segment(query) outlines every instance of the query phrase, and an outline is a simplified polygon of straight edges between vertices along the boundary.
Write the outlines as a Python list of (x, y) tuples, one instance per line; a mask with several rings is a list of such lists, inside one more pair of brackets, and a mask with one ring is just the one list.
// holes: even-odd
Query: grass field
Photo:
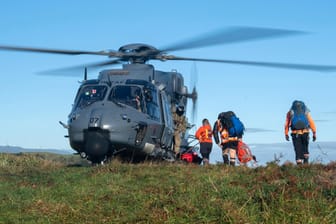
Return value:
[(336, 162), (325, 165), (314, 164), (300, 167), (289, 164), (279, 166), (275, 163), (269, 163), (265, 166), (252, 169), (245, 167), (228, 167), (221, 165), (212, 165), (207, 167), (177, 163), (173, 164), (150, 162), (135, 164), (122, 163), (116, 160), (107, 165), (91, 167), (86, 161), (71, 155), (61, 155), (42, 153), (33, 153), (29, 154), (0, 154), (0, 223), (136, 223), (320, 223), (334, 223), (336, 219)]

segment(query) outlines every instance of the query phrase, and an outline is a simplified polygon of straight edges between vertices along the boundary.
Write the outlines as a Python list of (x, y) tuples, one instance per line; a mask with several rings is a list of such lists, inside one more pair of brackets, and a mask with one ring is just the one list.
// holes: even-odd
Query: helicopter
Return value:
[[(156, 69), (148, 62), (152, 60), (167, 61), (192, 61), (222, 63), (279, 68), (307, 70), (323, 72), (336, 71), (336, 66), (328, 65), (299, 64), (287, 63), (231, 60), (183, 57), (168, 54), (168, 52), (225, 44), (302, 34), (303, 32), (292, 30), (252, 27), (231, 27), (203, 35), (195, 38), (169, 45), (163, 48), (159, 49), (147, 44), (135, 43), (125, 45), (116, 50), (91, 51), (71, 50), (0, 45), (0, 50), (71, 55), (87, 55), (106, 56), (110, 60), (67, 68), (64, 70), (79, 69), (84, 69), (84, 77), (75, 97), (73, 106), (69, 114), (67, 123), (59, 122), (63, 127), (67, 129), (70, 146), (79, 155), (95, 164), (103, 163), (117, 155), (144, 158), (151, 157), (172, 161), (176, 160), (174, 149), (174, 136), (175, 126), (173, 116), (177, 108), (183, 108), (184, 117), (187, 108), (188, 100), (192, 100), (194, 112), (198, 93), (195, 87), (189, 90), (185, 83), (183, 75), (175, 70), (169, 71), (161, 71)], [(123, 65), (121, 68), (102, 69), (96, 79), (87, 79), (87, 68), (99, 68), (109, 66)], [(187, 138), (189, 134), (185, 131), (181, 135)], [(188, 129), (194, 125), (188, 122)]]

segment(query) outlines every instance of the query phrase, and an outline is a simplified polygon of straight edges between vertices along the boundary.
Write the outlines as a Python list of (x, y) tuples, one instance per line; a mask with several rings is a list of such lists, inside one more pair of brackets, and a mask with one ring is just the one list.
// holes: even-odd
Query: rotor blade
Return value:
[(196, 87), (198, 82), (198, 72), (196, 64), (196, 62), (193, 62), (193, 64), (191, 70), (190, 84), (191, 84), (192, 91), (190, 95), (192, 102), (191, 120), (192, 124), (196, 124), (195, 123), (197, 120), (197, 114), (198, 108), (197, 101), (198, 103), (197, 98), (198, 98), (197, 93)]
[(306, 70), (311, 71), (326, 72), (331, 72), (336, 71), (336, 66), (330, 65), (325, 65), (303, 64), (287, 63), (267, 62), (248, 61), (236, 60), (230, 60), (210, 59), (192, 58), (184, 57), (168, 56), (170, 55), (166, 56), (166, 60), (186, 60), (191, 61), (212, 62), (222, 63), (235, 64), (243, 65), (256, 66), (268, 67), (277, 68), (289, 69)]
[(120, 64), (121, 62), (119, 59), (117, 60), (111, 60), (102, 62), (98, 62), (94, 63), (86, 64), (75, 66), (73, 66), (62, 68), (57, 69), (49, 70), (38, 72), (39, 75), (47, 75), (66, 76), (78, 76), (78, 74), (82, 75), (81, 72), (86, 68), (92, 69), (105, 66), (110, 65)]
[(192, 96), (193, 94), (192, 101), (192, 122), (194, 125), (197, 119), (198, 106), (198, 102), (197, 97), (198, 99), (198, 94), (195, 86), (193, 87)]
[(232, 27), (230, 28), (222, 29), (203, 36), (174, 44), (165, 48), (163, 48), (163, 52), (182, 50), (189, 49), (197, 48), (222, 44), (229, 44), (247, 41), (279, 37), (292, 35), (305, 34), (305, 32), (292, 30), (279, 29), (269, 28), (247, 27)]
[(77, 55), (83, 54), (94, 55), (99, 55), (108, 56), (112, 57), (117, 55), (117, 52), (111, 51), (90, 51), (70, 50), (55, 49), (41, 48), (24, 47), (18, 46), (10, 46), (0, 45), (0, 50), (17, 51), (33, 52), (38, 53), (45, 53), (58, 54)]

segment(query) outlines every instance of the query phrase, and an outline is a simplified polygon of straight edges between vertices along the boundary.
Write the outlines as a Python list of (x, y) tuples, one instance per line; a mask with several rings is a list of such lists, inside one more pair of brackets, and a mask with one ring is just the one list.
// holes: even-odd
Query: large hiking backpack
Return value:
[(229, 136), (230, 137), (242, 137), (242, 136), (244, 133), (245, 128), (243, 124), (235, 114), (234, 112), (230, 111), (226, 112), (223, 112), (219, 114), (219, 118), (222, 126), (228, 130)]
[(254, 156), (253, 156), (251, 151), (249, 147), (244, 142), (240, 141), (238, 143), (237, 151), (236, 151), (238, 159), (240, 163), (246, 163), (252, 160), (254, 160)]
[(291, 129), (294, 130), (300, 130), (304, 129), (309, 128), (309, 122), (307, 118), (307, 114), (309, 111), (305, 105), (302, 101), (294, 101), (290, 111), (291, 119)]

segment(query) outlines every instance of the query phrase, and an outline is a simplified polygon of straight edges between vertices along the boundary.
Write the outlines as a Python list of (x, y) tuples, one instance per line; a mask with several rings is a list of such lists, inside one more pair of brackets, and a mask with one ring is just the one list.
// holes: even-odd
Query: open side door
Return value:
[(172, 117), (171, 108), (170, 102), (168, 100), (165, 92), (163, 91), (160, 92), (161, 98), (161, 110), (163, 126), (162, 127), (163, 129), (161, 133), (162, 133), (161, 139), (160, 143), (162, 148), (171, 148), (173, 140), (174, 129), (174, 125)]

